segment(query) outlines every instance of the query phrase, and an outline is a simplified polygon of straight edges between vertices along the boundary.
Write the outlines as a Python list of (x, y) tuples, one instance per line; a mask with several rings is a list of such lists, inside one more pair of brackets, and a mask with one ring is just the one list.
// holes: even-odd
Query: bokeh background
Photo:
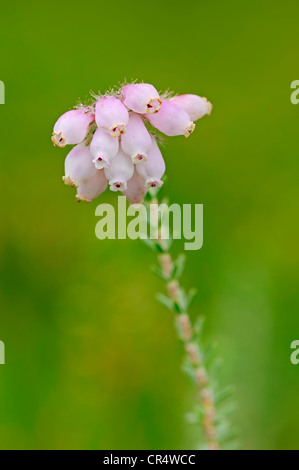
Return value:
[(189, 254), (183, 284), (198, 287), (199, 293), (191, 311), (192, 319), (200, 313), (206, 316), (205, 342), (218, 341), (218, 354), (223, 360), (221, 384), (233, 384), (238, 408), (231, 420), (238, 429), (241, 449), (299, 449), (299, 367), (290, 363), (290, 343), (299, 336), (298, 303), (298, 137), (299, 107), (290, 103), (290, 83), (299, 77), (298, 47), (299, 5), (297, 1), (199, 1), (189, 4), (179, 1), (90, 2), (6, 2), (1, 4), (0, 54), (2, 79), (6, 87), (6, 104), (0, 106), (1, 140), (1, 309), (0, 338), (6, 345), (6, 366), (0, 366), (0, 449), (173, 449), (194, 448), (197, 436), (182, 417), (193, 405), (194, 391), (179, 367), (183, 350), (176, 338), (171, 314), (155, 301), (154, 294), (164, 288), (150, 270), (155, 257), (139, 240), (99, 241), (95, 236), (95, 207), (102, 201), (115, 203), (115, 195), (109, 192), (91, 204), (75, 204), (74, 191), (62, 184), (63, 162), (67, 150), (54, 148), (49, 139), (56, 119), (92, 90), (104, 90), (127, 77), (152, 83), (160, 90), (169, 88), (178, 93), (196, 93), (209, 98), (215, 106), (211, 116), (198, 121), (196, 132), (187, 140), (183, 137), (168, 138), (164, 149), (168, 178), (163, 191), (174, 203), (204, 203), (204, 247)]

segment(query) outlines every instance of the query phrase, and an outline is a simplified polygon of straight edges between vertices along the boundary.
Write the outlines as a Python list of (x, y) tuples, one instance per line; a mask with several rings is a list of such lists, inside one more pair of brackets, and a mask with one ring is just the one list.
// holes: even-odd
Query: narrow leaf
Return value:
[(185, 265), (186, 261), (186, 257), (184, 254), (180, 254), (176, 260), (175, 260), (174, 264), (173, 279), (179, 279), (183, 272)]
[(155, 297), (156, 297), (157, 300), (167, 308), (173, 311), (174, 307), (173, 301), (168, 297), (165, 295), (161, 293), (157, 293)]
[(161, 279), (165, 281), (168, 279), (166, 277), (160, 268), (154, 265), (155, 266), (151, 266), (151, 269), (153, 273)]
[(189, 290), (188, 295), (188, 309), (189, 309), (193, 302), (196, 296), (198, 291), (197, 290), (196, 288), (193, 288)]

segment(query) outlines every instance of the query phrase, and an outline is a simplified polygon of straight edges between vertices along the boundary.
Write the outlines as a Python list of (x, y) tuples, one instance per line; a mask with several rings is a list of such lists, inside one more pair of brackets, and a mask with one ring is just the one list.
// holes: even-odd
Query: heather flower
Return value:
[(90, 152), (90, 148), (88, 145), (88, 140), (76, 145), (68, 154), (65, 160), (65, 175), (62, 180), (67, 184), (71, 186), (78, 186), (80, 181), (83, 180), (88, 179), (96, 173), (96, 169), (92, 161), (92, 156)]
[(148, 152), (148, 160), (141, 162), (136, 166), (137, 172), (141, 175), (145, 182), (145, 186), (147, 189), (151, 187), (160, 187), (163, 183), (161, 179), (165, 172), (165, 163), (162, 155), (160, 150), (154, 137), (151, 137), (152, 143), (151, 147)]
[(119, 147), (119, 142), (117, 138), (111, 136), (111, 134), (106, 130), (102, 128), (98, 128), (95, 132), (92, 139), (90, 146), (90, 152), (93, 158), (92, 161), (97, 169), (107, 168), (110, 164), (110, 162), (116, 155), (118, 151)]
[(182, 95), (176, 96), (170, 99), (170, 102), (178, 105), (184, 109), (188, 114), (191, 120), (195, 121), (201, 118), (205, 115), (209, 115), (212, 110), (212, 105), (205, 97), (201, 97), (197, 95), (191, 94), (186, 94)]
[(134, 83), (97, 95), (93, 95), (93, 101), (87, 105), (80, 104), (78, 108), (67, 112), (59, 118), (54, 127), (52, 142), (61, 148), (68, 144), (75, 145), (65, 159), (65, 175), (63, 179), (66, 184), (77, 187), (77, 200), (90, 201), (102, 193), (109, 184), (110, 190), (123, 192), (131, 203), (141, 203), (149, 188), (159, 187), (163, 184), (162, 179), (165, 172), (165, 162), (156, 141), (158, 137), (149, 126), (149, 124), (168, 136), (183, 135), (187, 137), (192, 133), (195, 127), (194, 121), (211, 112), (212, 106), (206, 99), (196, 95), (189, 94), (172, 97), (164, 93), (161, 97), (153, 85), (145, 83)]
[(85, 111), (84, 109), (75, 109), (67, 112), (60, 117), (54, 126), (54, 131), (51, 139), (54, 145), (58, 146), (62, 148), (69, 144), (77, 144), (83, 141), (87, 135), (94, 120), (94, 115)]
[(125, 133), (127, 124), (129, 119), (129, 115), (127, 110), (120, 100), (113, 96), (109, 96), (101, 99), (96, 103), (95, 112), (95, 118), (97, 126), (107, 129), (113, 137), (117, 137), (120, 135)]
[(189, 116), (187, 112), (182, 108), (178, 105), (169, 101), (163, 101), (159, 112), (155, 114), (147, 114), (145, 115), (151, 125), (155, 127), (163, 133), (169, 136), (184, 135), (187, 137), (193, 132), (195, 128), (195, 124), (191, 121)]
[(127, 154), (120, 148), (119, 151), (115, 158), (111, 161), (110, 166), (104, 170), (106, 176), (109, 182), (110, 190), (113, 191), (125, 191), (127, 188), (127, 182), (132, 178), (134, 171), (134, 166), (131, 157)]
[(159, 94), (156, 89), (152, 85), (144, 83), (138, 84), (132, 84), (124, 86), (121, 91), (123, 99), (123, 103), (131, 110), (137, 113), (155, 113), (159, 111), (161, 106), (161, 100)]
[(149, 134), (140, 115), (132, 112), (130, 114), (129, 121), (127, 126), (126, 133), (122, 136), (121, 141), (121, 146), (124, 151), (131, 156), (133, 163), (138, 163), (147, 160), (147, 153), (152, 144), (150, 135)]
[[(194, 121), (211, 112), (212, 106), (205, 98), (192, 94), (180, 95), (172, 98), (164, 94), (163, 102), (156, 89), (150, 84), (141, 83), (127, 85), (117, 90), (111, 90), (104, 95), (94, 96), (97, 101), (66, 113), (57, 120), (51, 142), (60, 147), (70, 144), (75, 145), (65, 158), (65, 183), (77, 187), (76, 200), (90, 202), (106, 190), (108, 183), (112, 191), (121, 191), (127, 198), (131, 204), (141, 204), (148, 191), (147, 199), (139, 209), (143, 209), (145, 214), (151, 213), (152, 203), (158, 208), (158, 191), (149, 191), (150, 188), (160, 187), (165, 170), (165, 163), (157, 142), (157, 135), (147, 129), (148, 123), (168, 136), (184, 135), (188, 137), (195, 129)], [(147, 243), (158, 252), (159, 266), (155, 271), (165, 282), (168, 295), (160, 294), (156, 297), (172, 311), (176, 313), (176, 321), (180, 338), (183, 342), (186, 355), (184, 363), (185, 369), (197, 387), (197, 397), (199, 402), (192, 417), (193, 422), (201, 425), (208, 449), (219, 450), (219, 440), (218, 429), (219, 418), (216, 414), (213, 385), (209, 378), (200, 338), (200, 323), (193, 326), (187, 313), (194, 295), (192, 289), (188, 292), (181, 287), (179, 279), (184, 267), (184, 257), (172, 258), (169, 252), (172, 240), (164, 237), (163, 214), (161, 214), (161, 230), (159, 230), (159, 215), (154, 222), (150, 221), (150, 231), (157, 234)], [(146, 220), (137, 220), (140, 229), (140, 223), (145, 222), (145, 233), (147, 228)]]
[(127, 188), (123, 193), (127, 198), (131, 204), (137, 204), (142, 203), (143, 200), (148, 190), (145, 186), (144, 181), (144, 180), (139, 174), (136, 169), (137, 167), (136, 165), (133, 177), (129, 180), (127, 184)]
[(107, 180), (104, 173), (104, 170), (96, 170), (95, 174), (90, 178), (79, 181), (79, 187), (78, 185), (76, 199), (79, 201), (83, 201), (90, 202), (97, 197), (106, 190), (107, 186)]

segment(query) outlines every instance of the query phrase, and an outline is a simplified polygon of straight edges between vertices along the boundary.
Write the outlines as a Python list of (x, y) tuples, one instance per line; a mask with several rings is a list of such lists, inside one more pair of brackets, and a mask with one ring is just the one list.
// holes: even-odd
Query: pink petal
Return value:
[(154, 137), (152, 137), (152, 145), (148, 152), (148, 160), (137, 165), (136, 166), (137, 172), (141, 175), (145, 182), (145, 188), (156, 187), (160, 187), (163, 183), (161, 179), (165, 172), (165, 163), (162, 155), (160, 150)]
[(146, 113), (155, 113), (159, 111), (161, 106), (161, 100), (158, 92), (152, 85), (144, 83), (136, 84), (127, 85), (122, 88), (123, 103), (130, 109), (135, 112), (143, 114)]
[(127, 124), (129, 119), (129, 115), (127, 110), (125, 106), (121, 102), (121, 101), (114, 97), (104, 97), (96, 103), (95, 119), (98, 127), (102, 127), (108, 130), (113, 137), (117, 137), (122, 134), (125, 133)]
[(93, 162), (98, 170), (109, 166), (111, 161), (116, 155), (118, 151), (119, 147), (119, 140), (111, 136), (109, 132), (102, 128), (98, 128), (95, 132), (92, 139), (90, 146), (90, 151), (93, 158)]
[(133, 175), (134, 171), (134, 166), (132, 162), (131, 158), (128, 154), (124, 153), (120, 148), (118, 153), (111, 162), (109, 167), (104, 169), (107, 178), (109, 182), (110, 190), (115, 191), (121, 190), (122, 191), (127, 189), (127, 183)]
[(54, 131), (51, 139), (54, 145), (64, 148), (68, 144), (77, 144), (83, 141), (89, 131), (90, 127), (94, 120), (94, 115), (85, 112), (81, 109), (75, 109), (67, 112), (60, 117), (54, 126)]
[(96, 172), (95, 166), (92, 162), (92, 158), (89, 146), (86, 145), (86, 142), (81, 142), (83, 143), (78, 144), (70, 151), (65, 160), (65, 175), (63, 179), (66, 184), (73, 186), (74, 185), (78, 187), (80, 180), (87, 179), (93, 176)]
[(146, 193), (147, 193), (147, 189), (145, 187), (143, 178), (141, 177), (135, 168), (134, 174), (132, 178), (128, 181), (127, 186), (127, 190), (121, 192), (127, 197), (131, 204), (137, 204), (142, 203), (143, 200)]
[(187, 137), (192, 133), (195, 127), (194, 123), (190, 121), (190, 118), (187, 112), (178, 105), (169, 101), (163, 101), (159, 112), (155, 114), (147, 114), (145, 115), (149, 121), (151, 125), (152, 125), (165, 134), (169, 136), (184, 135)]
[(184, 109), (188, 114), (191, 120), (195, 121), (201, 118), (205, 115), (211, 113), (212, 107), (212, 103), (208, 102), (206, 98), (196, 95), (192, 94), (185, 94), (170, 98), (170, 102), (178, 105)]
[(147, 159), (147, 152), (151, 146), (151, 138), (145, 126), (141, 117), (138, 114), (131, 112), (126, 132), (121, 138), (121, 146), (124, 151), (131, 156), (133, 162), (136, 163)]
[(90, 202), (97, 197), (103, 192), (104, 192), (107, 187), (107, 180), (104, 173), (104, 170), (96, 170), (96, 173), (90, 178), (85, 180), (81, 180), (78, 188), (76, 197), (78, 201), (83, 201)]

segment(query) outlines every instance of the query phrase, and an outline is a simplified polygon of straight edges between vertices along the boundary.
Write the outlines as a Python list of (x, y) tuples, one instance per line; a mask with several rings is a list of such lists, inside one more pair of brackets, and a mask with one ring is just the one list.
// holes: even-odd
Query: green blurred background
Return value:
[(0, 338), (6, 345), (6, 366), (0, 366), (0, 449), (172, 449), (193, 448), (196, 442), (195, 430), (184, 423), (183, 415), (192, 408), (194, 392), (179, 368), (183, 350), (176, 338), (171, 314), (155, 301), (154, 294), (163, 288), (149, 269), (155, 260), (152, 253), (139, 241), (99, 241), (95, 236), (95, 207), (102, 201), (115, 203), (115, 195), (109, 192), (91, 204), (75, 204), (74, 191), (62, 184), (63, 162), (67, 150), (54, 148), (50, 140), (53, 124), (59, 116), (88, 95), (89, 89), (103, 91), (127, 77), (152, 83), (160, 90), (169, 88), (178, 93), (194, 93), (207, 96), (214, 105), (212, 115), (199, 121), (195, 133), (187, 140), (183, 137), (168, 138), (164, 149), (168, 178), (163, 191), (174, 203), (204, 203), (204, 247), (189, 254), (183, 284), (198, 287), (199, 294), (190, 313), (194, 319), (200, 312), (207, 317), (205, 342), (216, 340), (223, 365), (221, 384), (234, 384), (238, 409), (231, 419), (239, 429), (241, 447), (249, 449), (299, 449), (299, 367), (290, 363), (290, 342), (299, 337), (298, 302), (298, 137), (299, 107), (290, 103), (290, 83), (299, 77), (298, 47), (299, 5), (297, 1), (199, 1), (191, 3), (154, 1), (148, 2), (26, 2), (2, 3), (0, 41), (1, 77), (6, 87), (6, 104), (0, 107), (1, 137), (1, 311)]

